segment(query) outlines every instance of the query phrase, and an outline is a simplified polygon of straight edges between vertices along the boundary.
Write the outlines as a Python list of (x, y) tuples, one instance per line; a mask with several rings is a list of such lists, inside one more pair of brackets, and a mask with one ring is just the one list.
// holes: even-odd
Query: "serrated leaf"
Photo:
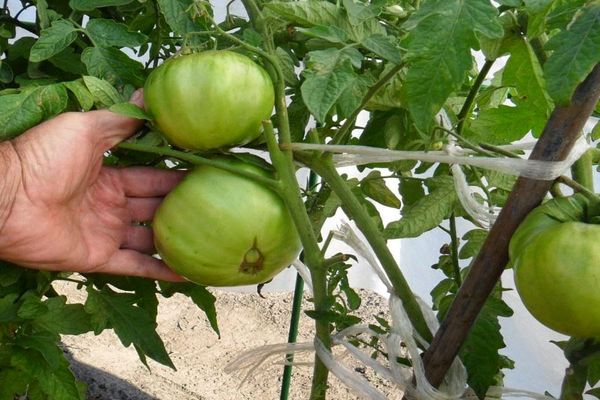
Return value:
[(588, 368), (588, 375), (587, 379), (591, 387), (594, 387), (600, 380), (600, 354), (595, 354), (590, 358), (585, 360)]
[(71, 43), (75, 41), (77, 37), (76, 29), (72, 23), (66, 20), (61, 19), (53, 23), (52, 26), (41, 31), (39, 39), (34, 44), (31, 48), (29, 59), (33, 62), (40, 62), (49, 58), (61, 52), (68, 47)]
[(470, 127), (480, 139), (486, 142), (499, 144), (512, 142), (520, 139), (531, 130), (536, 138), (541, 133), (553, 108), (553, 103), (546, 93), (546, 83), (538, 60), (533, 50), (524, 38), (514, 39), (509, 47), (510, 55), (502, 75), (502, 86), (513, 88), (511, 100), (516, 106), (499, 105), (499, 107), (482, 110), (476, 119), (472, 122)]
[(74, 81), (64, 82), (63, 84), (75, 97), (80, 106), (82, 111), (89, 111), (94, 105), (94, 99), (90, 91), (87, 87), (82, 79), (79, 79)]
[(5, 140), (16, 136), (46, 119), (54, 116), (65, 110), (67, 106), (68, 96), (65, 87), (61, 84), (54, 84), (46, 86), (41, 86), (34, 89), (29, 89), (20, 93), (0, 96), (0, 140)]
[(458, 89), (464, 82), (473, 62), (471, 50), (479, 47), (476, 31), (490, 38), (498, 38), (503, 36), (503, 29), (498, 19), (497, 12), (489, 1), (475, 0), (431, 0), (423, 3), (420, 9), (410, 17), (404, 27), (410, 31), (404, 45), (408, 50), (406, 58), (410, 64), (403, 89), (403, 96), (418, 128), (424, 131), (428, 131), (434, 116), (441, 108), (450, 94)]
[(145, 120), (151, 120), (151, 117), (142, 109), (134, 104), (126, 102), (114, 104), (108, 108), (109, 110), (118, 114), (132, 118), (140, 119)]
[(0, 400), (14, 400), (18, 396), (26, 395), (28, 385), (30, 382), (22, 372), (13, 368), (0, 368), (0, 382), (2, 383), (0, 386)]
[(600, 2), (592, 1), (576, 13), (571, 23), (563, 30), (551, 38), (546, 45), (547, 49), (553, 51), (544, 66), (544, 70), (548, 84), (548, 91), (554, 100), (561, 105), (569, 104), (573, 93), (578, 84), (582, 82), (600, 60)]
[(595, 389), (591, 389), (585, 392), (586, 394), (591, 395), (599, 399), (600, 399), (600, 388), (593, 388)]
[(142, 87), (145, 81), (144, 68), (141, 63), (130, 58), (120, 50), (115, 48), (88, 47), (83, 51), (81, 59), (86, 66), (89, 74), (96, 77), (103, 79), (114, 85), (119, 85), (130, 84), (136, 87)]
[(107, 108), (114, 104), (126, 101), (111, 84), (104, 80), (90, 76), (84, 76), (83, 81), (93, 97), (95, 103), (101, 108)]
[(328, 26), (319, 25), (309, 28), (303, 28), (301, 27), (297, 28), (297, 31), (311, 37), (319, 38), (327, 41), (332, 43), (336, 43), (343, 44), (349, 40), (348, 36), (345, 31), (335, 26)]
[(158, 0), (159, 7), (167, 23), (174, 33), (181, 35), (185, 35), (191, 32), (202, 31), (202, 26), (193, 19), (188, 10), (192, 8), (194, 4), (194, 0)]
[(277, 47), (276, 52), (277, 58), (281, 67), (286, 83), (293, 87), (298, 85), (299, 81), (295, 71), (296, 63), (292, 57), (287, 51), (280, 47)]
[(86, 312), (82, 304), (66, 304), (66, 296), (59, 296), (48, 299), (43, 303), (46, 309), (45, 313), (35, 318), (32, 323), (35, 327), (59, 334), (78, 335), (92, 330), (90, 315)]
[(96, 45), (102, 47), (135, 47), (144, 44), (148, 38), (147, 36), (138, 32), (132, 32), (127, 25), (111, 20), (96, 18), (89, 21), (85, 28), (88, 34), (95, 44)]
[(490, 298), (482, 310), (461, 349), (460, 356), (468, 372), (468, 385), (474, 389), (479, 398), (484, 398), (489, 387), (500, 383), (498, 379), (503, 368), (512, 367), (512, 361), (501, 355), (498, 350), (506, 347), (500, 329), (498, 318), (500, 314), (504, 316), (512, 313), (506, 304), (495, 298)]
[(315, 26), (335, 26), (342, 30), (347, 34), (349, 38), (358, 43), (365, 38), (374, 34), (385, 34), (385, 28), (375, 18), (371, 18), (358, 23), (354, 23), (347, 18), (345, 14), (345, 10), (329, 2), (322, 2), (301, 0), (293, 2), (274, 2), (265, 4), (265, 8), (289, 22), (300, 26), (309, 28)]
[(92, 315), (92, 322), (96, 325), (94, 329), (103, 328), (110, 324), (119, 338), (122, 344), (126, 347), (133, 344), (142, 362), (146, 363), (145, 357), (147, 356), (164, 365), (175, 368), (165, 349), (164, 344), (156, 332), (156, 323), (150, 316), (146, 310), (136, 305), (137, 296), (127, 293), (117, 293), (105, 286), (99, 291), (88, 286), (88, 297), (85, 304), (85, 311)]
[(360, 188), (364, 194), (368, 197), (385, 206), (399, 209), (401, 206), (401, 202), (391, 190), (387, 186), (379, 171), (371, 171), (369, 175), (361, 180)]
[(479, 252), (488, 234), (487, 230), (479, 229), (473, 229), (466, 233), (461, 239), (466, 242), (461, 248), (459, 252), (459, 259), (468, 259), (476, 256)]
[(13, 322), (18, 320), (18, 316), (17, 313), (19, 308), (19, 304), (15, 303), (18, 298), (18, 294), (10, 294), (0, 298), (0, 323), (8, 323)]
[(91, 11), (97, 8), (113, 6), (119, 6), (126, 5), (133, 2), (135, 0), (70, 0), (69, 5), (73, 10), (84, 11)]
[(66, 400), (85, 400), (85, 395), (80, 390), (76, 380), (69, 368), (69, 364), (63, 357), (58, 368), (52, 369), (40, 353), (36, 351), (17, 348), (13, 353), (11, 360), (11, 364), (16, 368), (20, 370), (22, 374), (28, 375), (30, 379), (34, 379), (38, 384), (41, 390), (48, 398)]
[(332, 48), (325, 50), (312, 52), (310, 60), (310, 69), (305, 70), (305, 74), (306, 78), (301, 87), (301, 91), (304, 102), (311, 112), (319, 122), (325, 122), (327, 116), (329, 112), (345, 90), (350, 86), (357, 76), (353, 69), (352, 55), (347, 55), (350, 53)]
[(439, 309), (440, 304), (442, 300), (451, 290), (456, 288), (456, 284), (453, 279), (446, 278), (441, 281), (434, 287), (430, 293), (432, 300), (434, 309)]
[(400, 51), (400, 49), (393, 37), (379, 34), (375, 34), (365, 38), (361, 42), (362, 46), (386, 60), (398, 65), (403, 62)]
[(46, 331), (41, 331), (39, 332), (19, 335), (15, 340), (15, 344), (23, 348), (37, 351), (44, 359), (52, 370), (59, 369), (63, 356), (63, 352), (58, 346), (59, 336)]
[(202, 310), (204, 311), (210, 323), (213, 330), (220, 336), (220, 332), (218, 327), (217, 316), (215, 305), (216, 298), (204, 287), (199, 285), (188, 283), (178, 283), (160, 282), (163, 296), (168, 297), (172, 296), (175, 293), (181, 293), (191, 298), (194, 303)]
[(48, 59), (50, 63), (61, 70), (77, 76), (85, 75), (86, 69), (85, 65), (81, 62), (81, 58), (80, 54), (75, 52), (75, 50), (71, 47), (67, 47), (66, 49)]
[(47, 307), (44, 305), (39, 297), (31, 292), (26, 292), (22, 297), (22, 301), (18, 313), (18, 317), (25, 319), (32, 319), (44, 314), (47, 310)]
[(556, 1), (557, 0), (524, 0), (526, 10), (528, 14), (527, 35), (528, 37), (533, 38), (542, 35), (546, 29), (546, 20), (548, 15)]
[(435, 189), (411, 205), (405, 207), (402, 211), (402, 218), (387, 225), (385, 229), (385, 236), (389, 239), (416, 237), (438, 226), (451, 213), (455, 206), (457, 200), (457, 196), (454, 187), (454, 180), (450, 177), (444, 177), (438, 181)]

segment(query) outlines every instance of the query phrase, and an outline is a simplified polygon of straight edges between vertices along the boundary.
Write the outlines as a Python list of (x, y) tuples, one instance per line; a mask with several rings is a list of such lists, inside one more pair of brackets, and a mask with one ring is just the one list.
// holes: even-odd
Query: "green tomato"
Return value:
[(514, 269), (516, 288), (524, 304), (531, 314), (543, 324), (551, 329), (569, 336), (582, 337), (600, 337), (600, 240), (600, 226), (577, 221), (585, 218), (586, 209), (580, 198), (568, 198), (550, 201), (531, 212), (520, 226), (511, 240), (509, 254)]
[(274, 91), (272, 81), (265, 70), (246, 56), (229, 51), (206, 51), (172, 58), (154, 70), (149, 76), (144, 87), (144, 98), (146, 109), (170, 143), (183, 148), (193, 150), (209, 150), (245, 144), (257, 138), (261, 132), (262, 121), (270, 118), (274, 103)]
[[(200, 166), (188, 174), (163, 201), (153, 220), (154, 241), (159, 254), (171, 269), (193, 282), (208, 286), (232, 286), (256, 284), (268, 281), (295, 260), (300, 250), (300, 241), (289, 212), (280, 196), (262, 184), (240, 175), (210, 166)], [(223, 159), (230, 164), (242, 169), (266, 176), (268, 172), (257, 166), (237, 160)]]

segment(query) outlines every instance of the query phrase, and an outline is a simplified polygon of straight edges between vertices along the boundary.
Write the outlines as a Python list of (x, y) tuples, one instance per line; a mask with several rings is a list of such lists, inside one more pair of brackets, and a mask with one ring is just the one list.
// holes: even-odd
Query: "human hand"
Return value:
[[(181, 277), (173, 272), (161, 261), (151, 256), (155, 251), (151, 229), (136, 223), (151, 220), (162, 199), (183, 177), (184, 172), (163, 170), (147, 167), (112, 168), (101, 165), (105, 151), (132, 135), (141, 125), (142, 121), (118, 115), (107, 110), (62, 114), (31, 129), (9, 142), (3, 143), (4, 159), (13, 160), (10, 167), (15, 173), (15, 195), (12, 204), (0, 221), (0, 258), (22, 266), (45, 270), (89, 273), (94, 272), (145, 277), (169, 281), (182, 281)], [(142, 106), (142, 95), (138, 90), (131, 99), (133, 103)]]

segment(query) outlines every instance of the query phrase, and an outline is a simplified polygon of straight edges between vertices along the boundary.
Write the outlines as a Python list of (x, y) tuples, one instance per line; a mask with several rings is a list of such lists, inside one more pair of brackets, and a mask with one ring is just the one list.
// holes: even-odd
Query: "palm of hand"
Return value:
[(160, 279), (179, 280), (163, 263), (149, 256), (154, 252), (151, 229), (135, 223), (151, 219), (162, 198), (181, 179), (181, 173), (145, 168), (116, 169), (102, 166), (103, 153), (139, 128), (139, 122), (104, 111), (64, 114), (32, 129), (15, 140), (14, 147), (21, 162), (21, 182), (10, 216), (3, 229), (3, 235), (8, 242), (2, 253), (4, 258), (24, 266), (50, 270), (111, 273), (144, 276)]

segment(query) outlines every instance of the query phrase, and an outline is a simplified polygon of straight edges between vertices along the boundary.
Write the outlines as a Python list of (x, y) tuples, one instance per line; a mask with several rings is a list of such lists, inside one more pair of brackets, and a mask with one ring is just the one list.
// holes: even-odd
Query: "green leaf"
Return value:
[(399, 209), (401, 206), (401, 202), (391, 190), (387, 186), (379, 171), (371, 171), (368, 176), (362, 179), (360, 186), (363, 193), (368, 197), (385, 206)]
[(413, 204), (420, 199), (425, 195), (424, 188), (421, 180), (417, 179), (413, 179), (405, 178), (400, 181), (399, 190), (400, 196), (401, 194), (401, 199), (405, 206), (408, 206)]
[(59, 336), (50, 332), (44, 331), (39, 332), (19, 335), (15, 340), (15, 344), (23, 348), (37, 351), (44, 358), (48, 365), (53, 370), (58, 369), (64, 356), (62, 351), (58, 346)]
[(174, 33), (180, 35), (185, 35), (191, 32), (195, 32), (203, 30), (201, 25), (197, 23), (187, 11), (194, 5), (194, 0), (158, 0), (159, 7), (167, 23)]
[(17, 313), (19, 308), (19, 304), (15, 302), (19, 296), (18, 294), (10, 294), (1, 298), (0, 299), (0, 323), (8, 323), (17, 321), (18, 317)]
[(480, 313), (476, 321), (460, 351), (461, 360), (463, 361), (468, 372), (468, 385), (474, 389), (479, 398), (484, 398), (489, 386), (501, 383), (502, 375), (500, 371), (504, 368), (512, 368), (512, 361), (499, 354), (499, 350), (506, 347), (502, 337), (498, 320), (499, 315), (504, 317), (512, 315), (512, 310), (501, 300), (494, 298), (490, 298)]
[(115, 6), (120, 6), (130, 4), (135, 0), (70, 0), (69, 5), (73, 10), (84, 11), (91, 11), (97, 8)]
[(164, 344), (156, 332), (156, 323), (150, 316), (146, 310), (136, 305), (137, 296), (127, 293), (117, 293), (105, 286), (100, 291), (88, 286), (88, 296), (85, 306), (85, 311), (92, 315), (92, 322), (95, 326), (95, 331), (101, 330), (110, 325), (114, 330), (123, 345), (127, 347), (132, 344), (136, 350), (142, 362), (146, 364), (146, 355), (164, 365), (175, 368), (165, 349)]
[(125, 102), (114, 104), (108, 108), (109, 110), (118, 114), (129, 117), (138, 119), (147, 120), (151, 120), (151, 117), (142, 109), (134, 104)]
[(300, 0), (293, 2), (274, 2), (265, 4), (266, 9), (293, 24), (308, 28), (316, 26), (334, 26), (345, 32), (351, 40), (359, 43), (365, 38), (374, 34), (385, 34), (385, 28), (374, 18), (370, 18), (358, 23), (351, 21), (345, 14), (345, 10), (329, 2)]
[(22, 372), (13, 368), (0, 368), (0, 382), (2, 383), (0, 386), (0, 400), (14, 400), (15, 398), (19, 398), (27, 392), (27, 387), (30, 382)]
[(588, 381), (591, 387), (594, 387), (600, 380), (600, 354), (595, 354), (585, 360), (588, 366)]
[(576, 13), (571, 23), (563, 30), (551, 38), (546, 45), (547, 49), (553, 52), (543, 67), (548, 81), (548, 91), (554, 100), (561, 105), (568, 105), (578, 84), (582, 82), (600, 60), (600, 1), (592, 1)]
[(80, 106), (82, 111), (89, 111), (94, 105), (94, 99), (90, 91), (87, 87), (82, 79), (79, 79), (74, 81), (64, 82), (63, 85), (74, 95), (78, 102)]
[(92, 330), (90, 315), (86, 312), (82, 304), (66, 304), (66, 296), (59, 296), (48, 299), (43, 303), (46, 309), (45, 313), (35, 318), (32, 323), (36, 328), (60, 334), (76, 335), (85, 333)]
[(456, 284), (453, 279), (445, 278), (438, 283), (432, 290), (430, 293), (432, 298), (434, 309), (439, 309), (442, 301), (448, 294), (451, 290), (456, 289)]
[(403, 96), (418, 128), (425, 131), (429, 130), (435, 115), (441, 108), (450, 94), (460, 88), (473, 64), (471, 49), (480, 47), (475, 32), (480, 33), (490, 38), (498, 38), (503, 36), (503, 29), (498, 19), (496, 10), (488, 0), (430, 0), (422, 3), (421, 8), (409, 18), (404, 27), (410, 31), (404, 45), (408, 50), (406, 58), (410, 64), (403, 89)]
[(345, 90), (353, 83), (357, 76), (352, 66), (363, 57), (354, 49), (349, 49), (342, 51), (331, 47), (330, 49), (311, 52), (309, 62), (309, 69), (304, 71), (306, 78), (301, 87), (301, 91), (303, 99), (307, 107), (319, 122), (324, 122), (329, 112)]
[(217, 315), (215, 305), (216, 298), (204, 287), (202, 286), (190, 283), (173, 283), (160, 281), (159, 283), (162, 290), (162, 295), (167, 298), (176, 293), (181, 293), (191, 298), (194, 303), (202, 310), (204, 311), (210, 323), (213, 330), (220, 336), (217, 320)]
[(33, 62), (40, 62), (49, 58), (61, 52), (68, 47), (71, 43), (75, 41), (77, 37), (76, 29), (71, 22), (64, 20), (58, 20), (52, 24), (52, 26), (46, 29), (42, 30), (39, 38), (31, 48), (29, 59)]
[(525, 39), (520, 38), (512, 41), (509, 47), (510, 55), (502, 75), (502, 85), (513, 89), (511, 99), (515, 107), (501, 105), (497, 108), (484, 109), (473, 122), (470, 127), (477, 135), (479, 139), (489, 143), (506, 143), (515, 141), (522, 138), (530, 129), (536, 137), (540, 135), (553, 108), (553, 103), (545, 91), (546, 83), (538, 60), (533, 50)]
[(33, 319), (38, 316), (42, 315), (47, 311), (47, 307), (43, 304), (40, 298), (36, 295), (29, 291), (25, 293), (22, 297), (22, 302), (18, 312), (18, 316), (23, 319)]
[(586, 391), (585, 393), (593, 396), (599, 399), (600, 399), (600, 388), (596, 388)]
[(446, 218), (450, 215), (457, 201), (457, 196), (454, 187), (454, 180), (450, 177), (441, 177), (436, 180), (436, 188), (416, 202), (402, 210), (402, 218), (387, 225), (384, 233), (388, 239), (415, 237), (436, 227)]
[(20, 370), (22, 374), (26, 374), (30, 379), (34, 379), (38, 384), (43, 393), (51, 399), (72, 400), (85, 400), (85, 395), (81, 391), (75, 378), (69, 368), (69, 364), (63, 357), (58, 368), (54, 369), (50, 366), (40, 353), (34, 350), (29, 350), (16, 348), (11, 359), (11, 364), (16, 368)]
[(96, 77), (107, 80), (111, 84), (119, 86), (126, 84), (130, 84), (136, 87), (142, 87), (145, 81), (144, 68), (141, 63), (130, 58), (120, 50), (112, 47), (107, 48), (95, 47), (87, 47), (82, 54), (82, 61), (86, 66), (89, 74)]
[(86, 31), (95, 44), (96, 45), (102, 47), (134, 47), (142, 45), (148, 40), (147, 36), (138, 32), (131, 32), (127, 25), (112, 20), (102, 19), (91, 19), (86, 26)]
[(479, 229), (474, 229), (467, 232), (462, 238), (466, 242), (461, 248), (459, 252), (459, 259), (469, 259), (476, 256), (479, 252), (488, 234), (487, 230)]
[(86, 71), (85, 65), (81, 62), (81, 58), (80, 54), (76, 53), (72, 47), (67, 47), (66, 49), (48, 59), (50, 63), (61, 70), (77, 76), (85, 75)]
[(20, 93), (0, 96), (0, 140), (5, 140), (16, 136), (46, 119), (53, 117), (66, 109), (68, 101), (68, 96), (65, 87), (61, 84), (53, 84), (45, 86), (41, 86), (34, 89), (29, 89)]
[(319, 25), (309, 28), (303, 28), (301, 27), (297, 28), (297, 31), (306, 35), (312, 37), (323, 39), (332, 43), (336, 43), (343, 44), (349, 40), (348, 36), (345, 31), (335, 26), (328, 26)]
[(281, 47), (277, 47), (276, 51), (276, 55), (280, 66), (283, 72), (286, 83), (291, 86), (295, 87), (299, 82), (298, 78), (295, 71), (296, 64), (297, 64), (289, 53)]
[(546, 19), (556, 0), (524, 0), (526, 10), (529, 16), (527, 26), (527, 37), (536, 37), (542, 35), (546, 28)]
[(90, 76), (84, 76), (83, 81), (93, 97), (95, 103), (101, 108), (107, 108), (114, 104), (123, 102), (125, 100), (111, 84), (104, 80)]
[(402, 60), (399, 47), (395, 40), (390, 36), (375, 34), (363, 39), (361, 43), (365, 48), (386, 60), (398, 65), (402, 63)]

